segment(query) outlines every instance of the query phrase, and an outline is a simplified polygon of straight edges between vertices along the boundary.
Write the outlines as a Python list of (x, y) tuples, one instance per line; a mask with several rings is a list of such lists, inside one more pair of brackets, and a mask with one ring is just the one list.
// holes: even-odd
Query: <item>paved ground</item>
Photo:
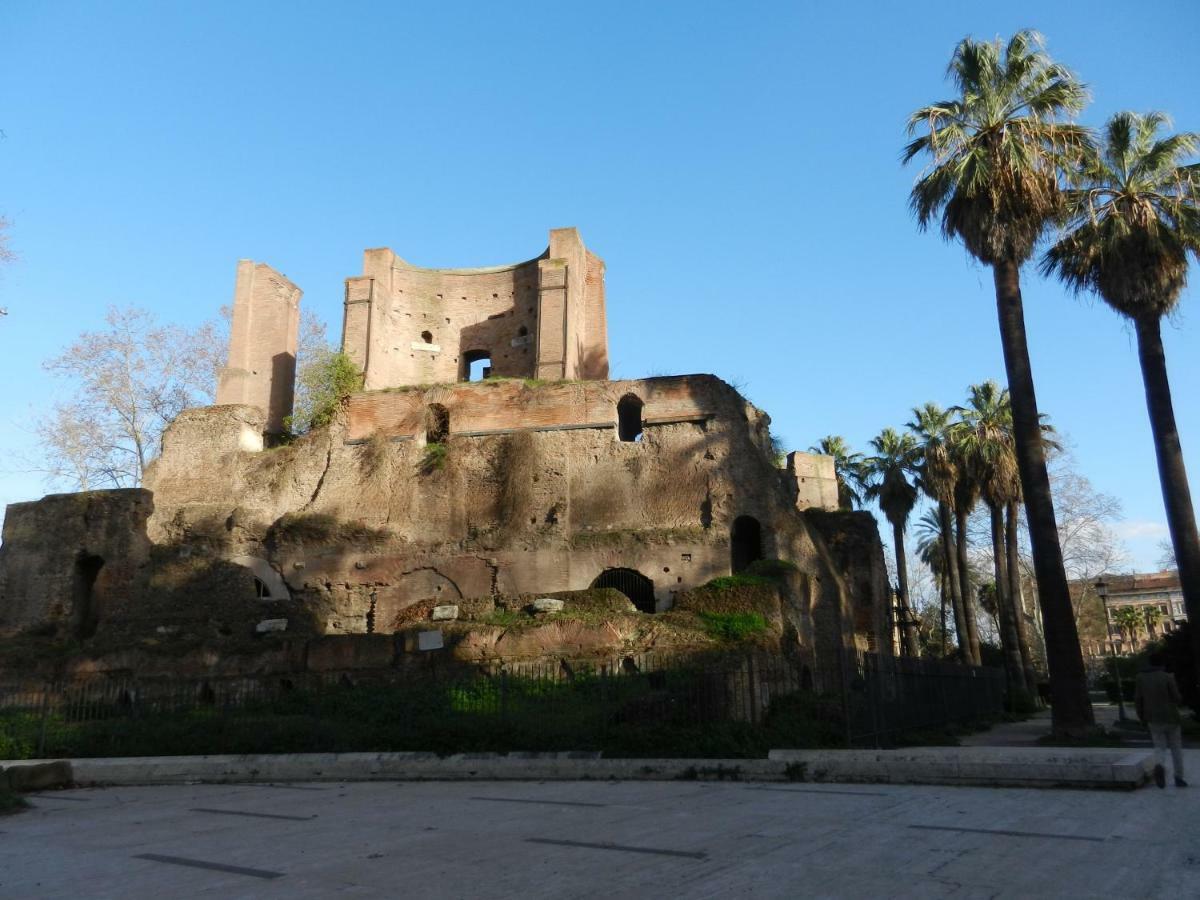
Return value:
[[(868, 785), (763, 785), (701, 782), (431, 783), (378, 782), (342, 784), (206, 785), (63, 791), (34, 796), (32, 811), (0, 819), (0, 897), (142, 898), (237, 897), (518, 897), (522, 898), (729, 897), (1200, 897), (1200, 787), (1125, 793)], [(1200, 751), (1190, 750), (1188, 764), (1200, 776)]]

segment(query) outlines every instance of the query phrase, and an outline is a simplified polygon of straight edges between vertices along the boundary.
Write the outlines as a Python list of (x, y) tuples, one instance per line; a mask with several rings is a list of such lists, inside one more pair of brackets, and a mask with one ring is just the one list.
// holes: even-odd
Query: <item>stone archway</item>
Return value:
[(656, 601), (653, 581), (636, 570), (625, 568), (611, 568), (603, 571), (591, 584), (590, 588), (612, 588), (627, 596), (639, 611), (650, 613), (656, 612)]

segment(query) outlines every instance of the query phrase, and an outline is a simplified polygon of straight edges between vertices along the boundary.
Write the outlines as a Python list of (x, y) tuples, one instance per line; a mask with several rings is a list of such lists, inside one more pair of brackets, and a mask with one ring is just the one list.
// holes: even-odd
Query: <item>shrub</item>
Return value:
[(427, 475), (444, 467), (447, 461), (448, 451), (446, 444), (442, 443), (428, 443), (425, 448), (425, 452), (417, 466), (418, 471), (423, 475)]
[(362, 388), (363, 375), (351, 358), (344, 353), (327, 350), (318, 354), (315, 359), (301, 367), (297, 376), (295, 410), (284, 424), (293, 434), (299, 434), (327, 426), (343, 401), (353, 393)]

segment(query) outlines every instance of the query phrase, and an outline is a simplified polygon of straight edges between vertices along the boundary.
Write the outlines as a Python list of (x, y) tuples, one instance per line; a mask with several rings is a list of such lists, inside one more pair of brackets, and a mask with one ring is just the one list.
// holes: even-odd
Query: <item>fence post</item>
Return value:
[(44, 687), (41, 700), (39, 730), (36, 751), (36, 758), (44, 758), (48, 711), (49, 697), (51, 686), (48, 682)]

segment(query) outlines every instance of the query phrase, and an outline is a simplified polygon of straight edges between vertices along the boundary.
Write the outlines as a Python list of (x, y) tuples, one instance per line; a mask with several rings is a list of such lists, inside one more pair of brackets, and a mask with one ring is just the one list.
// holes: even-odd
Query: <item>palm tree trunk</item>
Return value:
[(1052, 729), (1057, 736), (1083, 737), (1094, 725), (1094, 716), (1087, 690), (1086, 674), (1066, 578), (1045, 459), (1044, 446), (1025, 329), (1018, 262), (1010, 259), (992, 263), (1000, 332), (1011, 401), (1016, 452), (1028, 523), (1039, 599), (1042, 610), (1052, 706)]
[(981, 655), (975, 604), (971, 589), (968, 559), (967, 532), (967, 511), (956, 505), (955, 512), (955, 524), (956, 528), (955, 543), (962, 605), (965, 622), (965, 631), (968, 649), (969, 664), (977, 666), (981, 664)]
[(1200, 660), (1200, 540), (1179, 436), (1176, 424), (1161, 335), (1161, 324), (1159, 316), (1148, 316), (1135, 320), (1139, 355), (1166, 514), (1187, 614), (1191, 627), (1194, 659)]
[(961, 660), (967, 664), (971, 663), (970, 646), (962, 595), (962, 587), (959, 577), (959, 568), (956, 550), (955, 535), (949, 505), (943, 501), (938, 503), (938, 515), (942, 533), (942, 543), (946, 560), (945, 573), (949, 588), (956, 629), (958, 652)]
[(893, 522), (894, 547), (895, 547), (900, 612), (902, 617), (901, 633), (906, 655), (916, 658), (920, 656), (920, 650), (916, 623), (908, 602), (908, 580), (904, 539), (904, 529), (902, 525)]
[[(944, 659), (947, 654), (947, 630), (948, 626), (947, 617), (949, 598), (949, 590), (945, 566), (943, 562), (942, 570), (939, 574), (940, 616), (941, 635), (940, 640), (940, 658)], [(943, 558), (948, 556), (943, 546)]]
[(1018, 523), (1019, 517), (1018, 500), (1009, 500), (1006, 508), (1007, 516), (1005, 536), (1010, 603), (1015, 616), (1018, 642), (1028, 689), (1032, 692), (1036, 691), (1038, 679), (1032, 656), (1021, 582), (1018, 537)]
[(1016, 707), (1025, 697), (1027, 689), (1017, 636), (1013, 608), (1010, 601), (1006, 553), (1005, 549), (1003, 515), (1001, 507), (988, 502), (993, 559), (993, 570), (996, 589), (995, 593), (998, 616), (999, 633), (1007, 678), (1010, 690), (1010, 703)]

